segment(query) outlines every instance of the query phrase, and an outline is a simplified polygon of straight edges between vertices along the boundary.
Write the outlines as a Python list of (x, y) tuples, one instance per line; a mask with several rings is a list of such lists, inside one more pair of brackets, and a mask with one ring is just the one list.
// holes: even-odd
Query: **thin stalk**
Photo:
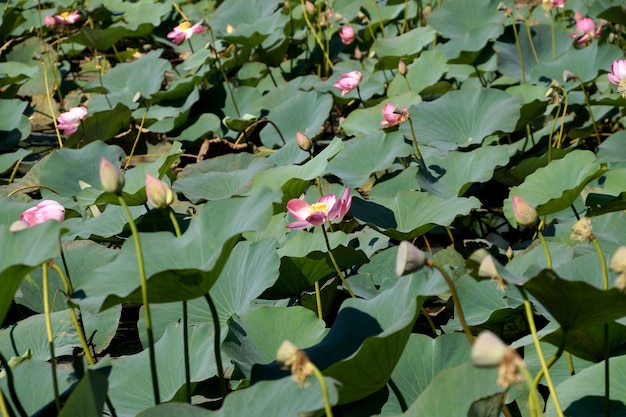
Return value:
[(412, 91), (410, 84), (407, 79), (406, 75), (402, 75), (402, 77), (403, 77), (407, 87), (407, 89), (409, 92)]
[(555, 31), (555, 24), (554, 17), (552, 13), (552, 10), (550, 10), (551, 24), (551, 37), (552, 53), (552, 57), (554, 61), (556, 58), (556, 43), (555, 36), (556, 38)]
[(68, 299), (68, 305), (73, 324), (89, 365), (94, 365), (95, 361), (92, 355), (84, 333), (84, 331), (79, 321), (74, 308), (70, 305), (69, 300), (73, 293), (73, 290), (70, 282), (61, 269), (56, 263), (52, 263), (52, 268), (56, 271), (60, 278), (64, 286), (65, 292)]
[(314, 285), (315, 287), (315, 293), (317, 308), (318, 319), (323, 321), (323, 315), (321, 297), (321, 293), (320, 288), (319, 281), (316, 281)]
[(561, 143), (563, 139), (563, 135), (565, 122), (565, 117), (566, 119), (568, 105), (569, 97), (566, 91), (563, 88), (563, 92), (565, 99), (565, 103), (563, 108), (563, 112), (561, 118), (561, 124), (559, 132), (559, 136), (557, 142), (557, 148), (561, 148)]
[(237, 105), (230, 82), (222, 65), (216, 48), (215, 47), (215, 40), (213, 32), (209, 27), (209, 31), (214, 52), (216, 57), (214, 62), (215, 62), (221, 73), (227, 86), (233, 105), (238, 116), (238, 118), (241, 118), (241, 114)]
[[(604, 408), (605, 416), (610, 416), (610, 357), (609, 334), (609, 330), (608, 323), (606, 323), (603, 328), (603, 348), (605, 360), (604, 362), (605, 366), (605, 385)], [(601, 269), (603, 276), (603, 286), (605, 291), (609, 289), (608, 272), (605, 258), (597, 239), (592, 234), (589, 239), (591, 240), (598, 254), (601, 265)]]
[(59, 146), (61, 148), (63, 148), (63, 144), (60, 132), (58, 128), (57, 122), (53, 105), (48, 84), (48, 78), (47, 69), (43, 59), (41, 61), (43, 67), (44, 83), (46, 92), (46, 96), (51, 116), (57, 137)]
[[(183, 337), (184, 359), (185, 381), (185, 393), (187, 402), (191, 404), (191, 388), (190, 365), (189, 343), (188, 330), (189, 326), (188, 319), (188, 307), (187, 300), (182, 300), (183, 320)], [(177, 238), (181, 237), (181, 230), (178, 222), (175, 216), (174, 210), (168, 206), (167, 210)]]
[(390, 378), (387, 384), (388, 384), (392, 391), (396, 397), (400, 406), (402, 413), (404, 413), (408, 410), (408, 406), (400, 390), (393, 380)]
[(421, 311), (425, 317), (434, 335), (437, 336), (437, 330), (435, 325), (430, 316), (426, 310), (422, 305), (421, 307)]
[(443, 277), (447, 284), (450, 290), (453, 301), (454, 307), (464, 332), (470, 344), (474, 344), (474, 338), (465, 319), (463, 312), (456, 289), (455, 285), (451, 278), (447, 272), (442, 266), (435, 262), (431, 260), (427, 260), (426, 263), (429, 267), (433, 267), (439, 271)]
[(530, 26), (528, 22), (528, 20), (524, 19), (524, 22), (527, 30), (527, 34), (529, 41), (530, 47), (536, 62), (537, 63), (541, 62), (540, 61), (538, 55), (536, 51), (532, 37)]
[(144, 309), (144, 313), (146, 324), (146, 328), (148, 339), (148, 344), (150, 365), (153, 390), (154, 401), (157, 406), (160, 402), (160, 398), (158, 382), (158, 378), (154, 348), (154, 339), (148, 297), (147, 281), (145, 271), (145, 266), (143, 258), (142, 250), (137, 228), (129, 209), (123, 197), (118, 194), (118, 200), (124, 211), (129, 223), (133, 238), (136, 254), (141, 288), (142, 302)]
[(10, 417), (10, 415), (5, 402), (3, 392), (0, 388), (0, 412), (1, 412), (3, 417)]
[(551, 156), (552, 144), (552, 140), (554, 132), (554, 129), (558, 120), (561, 107), (560, 102), (557, 108), (557, 112), (554, 117), (552, 127), (550, 131), (549, 139), (548, 156), (548, 162), (551, 162)]
[(138, 141), (141, 135), (146, 118), (148, 112), (149, 106), (149, 104), (145, 109), (136, 137), (125, 165), (122, 171), (123, 172), (125, 172), (129, 166), (133, 157)]
[(8, 180), (8, 184), (12, 184), (14, 180), (20, 165), (23, 159), (24, 158), (20, 158), (16, 163), (12, 171)]
[(525, 366), (518, 366), (518, 370), (524, 379), (529, 389), (529, 404), (531, 415), (532, 417), (539, 416), (543, 416), (542, 408), (540, 400), (536, 389), (529, 371)]
[(570, 352), (566, 352), (566, 358), (568, 363), (568, 367), (570, 372), (570, 376), (576, 375), (575, 374), (575, 370), (573, 361), (572, 356)]
[(512, 25), (514, 33), (518, 55), (520, 60), (521, 70), (521, 84), (525, 84), (525, 69), (523, 55), (521, 48), (521, 45), (519, 41), (519, 38), (517, 30), (515, 17), (512, 14), (511, 16), (513, 23)]
[(333, 65), (322, 41), (309, 19), (308, 15), (306, 11), (305, 0), (301, 0), (301, 4), (304, 10), (303, 16), (305, 20), (307, 26), (311, 32), (321, 50), (324, 57), (325, 63), (325, 76), (328, 76), (328, 70), (333, 68)]
[(329, 256), (334, 267), (344, 286), (352, 298), (356, 298), (356, 297), (351, 288), (340, 269), (331, 250), (329, 241), (327, 233), (323, 224), (321, 228), (322, 229), (325, 241)]
[(20, 401), (15, 388), (13, 376), (12, 371), (5, 357), (4, 357), (0, 351), (0, 363), (6, 374), (7, 383), (10, 396), (14, 406), (17, 410), (18, 414), (22, 417), (27, 417), (27, 414), (22, 405)]
[(221, 357), (221, 351), (220, 344), (221, 346), (220, 326), (219, 317), (214, 303), (208, 292), (204, 296), (209, 306), (214, 326), (214, 352), (216, 359), (216, 363), (218, 374), (219, 384), (223, 399), (227, 394), (227, 388), (225, 380)]
[(531, 304), (523, 287), (518, 287), (523, 297), (524, 301), (525, 311), (527, 319), (531, 332), (536, 351), (541, 364), (541, 367), (543, 371), (556, 412), (559, 417), (564, 417), (552, 379), (537, 335), (537, 331), (534, 320)]
[[(562, 338), (557, 351), (550, 359), (546, 364), (549, 370), (555, 362), (561, 357), (564, 351), (565, 344), (567, 335), (567, 332), (563, 332)], [(534, 380), (534, 387), (538, 386), (544, 374), (543, 369), (541, 369), (536, 376)]]
[(54, 349), (54, 341), (50, 313), (51, 315), (48, 293), (49, 284), (48, 282), (47, 263), (42, 263), (42, 286), (44, 306), (44, 311), (46, 330), (50, 354), (51, 358), (50, 359), (55, 406), (58, 414), (61, 409), (57, 376), (56, 369), (56, 359)]
[(593, 128), (596, 135), (597, 143), (599, 146), (601, 143), (601, 136), (600, 134), (592, 112), (590, 100), (587, 92), (584, 86), (584, 84), (580, 78), (577, 78), (580, 84), (584, 97), (586, 105), (588, 109)]
[(364, 100), (363, 100), (360, 92), (360, 88), (357, 84), (356, 90), (357, 88), (357, 94), (361, 103), (363, 106), (363, 108), (367, 108), (366, 107)]
[(538, 230), (538, 236), (542, 245), (546, 259), (547, 267), (548, 269), (552, 269), (552, 262), (550, 253), (547, 244), (541, 231)]
[(416, 149), (417, 155), (418, 156), (420, 160), (424, 161), (423, 157), (420, 151), (413, 125), (411, 117), (409, 115), (408, 119), (411, 131), (413, 142)]
[(240, 140), (247, 135), (245, 134), (254, 127), (261, 123), (268, 123), (272, 125), (275, 129), (284, 145), (286, 145), (286, 142), (284, 137), (282, 133), (278, 127), (274, 122), (269, 119), (265, 118), (263, 118), (252, 123), (241, 132), (243, 133), (240, 134), (235, 142), (235, 145), (239, 144)]
[(325, 380), (320, 370), (311, 362), (309, 362), (314, 374), (320, 385), (322, 392), (323, 397), (326, 417), (333, 417), (332, 409), (328, 392), (328, 388)]
[(377, 0), (371, 0), (374, 4), (375, 9), (377, 16), (379, 20), (379, 24), (382, 36), (384, 39), (386, 36), (386, 34), (383, 21), (382, 15), (379, 8)]

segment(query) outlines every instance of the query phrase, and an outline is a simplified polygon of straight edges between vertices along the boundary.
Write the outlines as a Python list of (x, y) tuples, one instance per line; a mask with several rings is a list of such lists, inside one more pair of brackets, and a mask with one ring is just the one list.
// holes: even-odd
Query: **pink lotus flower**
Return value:
[(395, 105), (388, 103), (383, 108), (381, 111), (384, 119), (380, 123), (382, 126), (389, 127), (395, 126), (407, 120), (409, 114), (406, 106), (404, 106), (402, 112), (397, 112), (397, 108)]
[(340, 78), (333, 86), (341, 91), (341, 95), (342, 97), (346, 94), (350, 92), (357, 87), (362, 79), (362, 74), (358, 71), (352, 71), (342, 75)]
[(594, 38), (598, 38), (601, 34), (602, 28), (599, 24), (597, 28), (595, 22), (590, 18), (582, 18), (577, 20), (576, 25), (576, 33), (570, 34), (570, 37), (577, 40), (575, 41), (580, 44), (590, 42)]
[(29, 227), (40, 224), (51, 219), (61, 222), (64, 220), (65, 209), (61, 204), (53, 200), (43, 200), (37, 204), (37, 205), (26, 210), (20, 215), (20, 221)]
[(355, 40), (356, 36), (356, 34), (354, 30), (351, 26), (347, 25), (343, 26), (339, 33), (340, 38), (343, 44), (348, 45), (349, 45)]
[(609, 81), (613, 84), (618, 86), (618, 91), (622, 97), (626, 98), (626, 60), (615, 60), (611, 68), (611, 72), (607, 76)]
[(203, 33), (204, 29), (200, 21), (192, 26), (189, 21), (184, 21), (174, 28), (172, 31), (167, 34), (167, 38), (172, 40), (175, 44), (181, 44), (185, 40), (189, 39), (195, 34)]
[(323, 224), (327, 221), (340, 220), (345, 216), (351, 206), (352, 198), (350, 195), (350, 189), (346, 188), (341, 199), (337, 199), (333, 193), (322, 197), (315, 203), (311, 205), (301, 199), (291, 199), (287, 204), (287, 211), (298, 221), (288, 224), (286, 227), (290, 229), (304, 229), (310, 226), (319, 226)]
[(64, 135), (68, 136), (76, 132), (80, 124), (81, 120), (87, 117), (89, 111), (84, 107), (81, 106), (72, 108), (67, 112), (62, 113), (58, 116), (57, 121), (57, 126), (59, 130), (63, 130)]
[(566, 0), (551, 0), (551, 3), (553, 7), (558, 8), (564, 8), (565, 6)]
[(81, 17), (77, 10), (71, 12), (64, 12), (59, 15), (49, 16), (44, 17), (44, 25), (48, 27), (53, 27), (56, 25), (70, 25), (75, 23)]

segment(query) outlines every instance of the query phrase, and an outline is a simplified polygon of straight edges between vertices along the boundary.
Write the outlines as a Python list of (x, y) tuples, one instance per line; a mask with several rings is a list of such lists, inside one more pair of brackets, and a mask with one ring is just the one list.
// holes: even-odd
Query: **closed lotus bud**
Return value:
[(403, 241), (399, 244), (396, 259), (396, 275), (401, 276), (415, 272), (423, 267), (426, 263), (426, 254), (408, 241)]
[(531, 227), (536, 223), (538, 219), (538, 215), (536, 209), (531, 205), (524, 199), (517, 196), (513, 196), (512, 208), (515, 221), (519, 224), (527, 227)]
[(305, 3), (305, 9), (307, 13), (311, 15), (315, 14), (316, 10), (315, 6), (312, 2), (307, 0)]
[(507, 352), (507, 347), (498, 336), (489, 331), (482, 331), (476, 338), (472, 347), (471, 356), (473, 363), (478, 366), (498, 366)]
[(100, 166), (100, 179), (104, 190), (109, 193), (119, 195), (121, 194), (124, 184), (124, 176), (119, 169), (108, 160), (102, 156)]
[(156, 209), (164, 209), (170, 206), (173, 201), (173, 193), (171, 187), (162, 181), (149, 174), (146, 174), (146, 194), (149, 204)]
[(400, 60), (398, 64), (398, 71), (402, 76), (406, 75), (407, 71), (407, 67), (405, 62), (401, 59)]
[(354, 50), (354, 53), (355, 59), (359, 60), (362, 59), (363, 56), (362, 52), (358, 46), (356, 46)]
[(297, 133), (296, 131), (296, 141), (299, 147), (304, 151), (308, 152), (312, 149), (313, 145), (312, 141), (305, 135), (302, 133), (298, 131)]

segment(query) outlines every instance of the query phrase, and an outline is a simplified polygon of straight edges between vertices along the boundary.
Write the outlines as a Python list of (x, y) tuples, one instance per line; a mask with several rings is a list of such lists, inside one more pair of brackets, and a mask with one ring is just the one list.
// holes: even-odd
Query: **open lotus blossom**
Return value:
[(50, 16), (46, 16), (44, 19), (44, 23), (46, 27), (53, 27), (56, 25), (70, 25), (75, 23), (81, 17), (77, 10), (70, 12), (64, 12), (58, 15)]
[(72, 134), (77, 131), (81, 121), (88, 116), (88, 110), (84, 107), (80, 106), (72, 108), (67, 112), (62, 113), (58, 116), (57, 121), (57, 126), (59, 130), (63, 130), (63, 134), (67, 136)]
[(311, 205), (301, 199), (291, 199), (287, 204), (287, 211), (298, 221), (288, 224), (286, 227), (290, 229), (304, 229), (311, 226), (319, 226), (323, 224), (327, 221), (340, 220), (345, 216), (351, 206), (352, 198), (350, 195), (350, 189), (346, 188), (340, 200), (333, 194), (326, 195), (322, 197), (315, 203)]
[(195, 34), (203, 33), (204, 29), (200, 21), (192, 26), (190, 22), (184, 21), (174, 28), (172, 31), (167, 34), (167, 38), (172, 40), (175, 44), (181, 44), (184, 40), (189, 39)]
[(383, 119), (380, 123), (382, 126), (389, 127), (395, 126), (407, 120), (409, 116), (406, 105), (404, 106), (401, 112), (398, 112), (396, 106), (392, 104), (388, 103), (383, 107), (382, 111)]
[(613, 84), (618, 86), (618, 91), (622, 97), (626, 98), (626, 60), (615, 60), (612, 65), (611, 72), (607, 74), (608, 80)]
[(594, 38), (598, 38), (601, 34), (602, 30), (601, 24), (596, 27), (594, 20), (590, 18), (581, 18), (576, 21), (576, 33), (570, 34), (570, 38), (571, 37), (576, 40), (577, 43), (582, 44), (589, 42)]
[(342, 75), (338, 81), (332, 86), (340, 90), (342, 98), (346, 94), (350, 92), (357, 87), (362, 79), (362, 74), (358, 71), (352, 71)]
[(339, 33), (340, 38), (343, 44), (348, 45), (349, 45), (355, 40), (356, 36), (356, 34), (354, 30), (351, 26), (347, 25), (343, 26)]
[(61, 222), (64, 220), (65, 209), (61, 204), (54, 200), (43, 200), (37, 204), (37, 205), (26, 210), (20, 215), (20, 221), (29, 227), (40, 224), (51, 219)]

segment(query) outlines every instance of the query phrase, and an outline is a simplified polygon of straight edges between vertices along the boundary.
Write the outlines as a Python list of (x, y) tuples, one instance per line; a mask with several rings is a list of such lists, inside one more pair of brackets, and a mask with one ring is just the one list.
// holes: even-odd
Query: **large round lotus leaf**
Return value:
[[(605, 376), (605, 363), (599, 363), (585, 369), (556, 386), (556, 390), (560, 405), (565, 415), (604, 416)], [(624, 411), (626, 404), (626, 376), (623, 371), (626, 366), (626, 356), (621, 356), (610, 359), (610, 400), (611, 416), (624, 416)], [(553, 402), (548, 400), (545, 416), (550, 417), (557, 416)]]
[(108, 371), (99, 372), (89, 369), (83, 376), (77, 385), (75, 386), (66, 402), (64, 403), (62, 411), (59, 413), (59, 417), (71, 417), (77, 415), (84, 417), (101, 417), (106, 399), (106, 393), (108, 389), (108, 381), (105, 375)]
[(230, 43), (243, 45), (251, 47), (255, 47), (262, 44), (267, 40), (265, 44), (266, 47), (272, 46), (275, 42), (284, 37), (284, 27), (289, 18), (288, 16), (280, 12), (276, 12), (269, 16), (260, 16), (252, 23), (241, 23), (235, 27), (235, 31), (231, 33), (221, 35), (221, 38)]
[(375, 202), (370, 202), (357, 198), (353, 198), (351, 213), (357, 220), (368, 224), (391, 238), (399, 240), (410, 240), (422, 235), (438, 225), (445, 226), (450, 225), (456, 216), (469, 214), (473, 209), (479, 208), (480, 204), (476, 198), (444, 198), (424, 192), (404, 191), (399, 193), (393, 198), (382, 199)]
[(436, 33), (431, 27), (419, 27), (411, 30), (402, 35), (380, 39), (375, 41), (371, 48), (381, 60), (377, 65), (381, 69), (396, 69), (401, 58), (407, 59), (412, 58), (418, 54), (423, 48), (434, 40)]
[(123, 12), (123, 26), (132, 30), (137, 30), (141, 24), (147, 23), (153, 26), (158, 26), (165, 15), (171, 11), (171, 6), (166, 3), (161, 3), (154, 1), (150, 1), (146, 3), (138, 2), (129, 2), (121, 0), (104, 0), (99, 3), (109, 10), (114, 11)]
[(17, 151), (10, 153), (0, 155), (0, 174), (4, 173), (10, 169), (14, 164), (22, 159), (31, 153), (31, 151), (24, 149), (18, 149)]
[[(535, 66), (531, 72), (531, 78), (534, 82), (539, 83), (545, 79), (561, 81), (563, 76), (563, 71), (567, 70), (574, 74), (583, 82), (588, 82), (595, 79), (600, 71), (604, 72), (609, 69), (615, 60), (622, 59), (624, 55), (622, 50), (615, 45), (605, 44), (599, 46), (595, 42), (590, 45), (581, 49), (571, 49), (553, 61), (543, 62)], [(578, 81), (569, 85), (576, 88), (579, 87)]]
[[(152, 26), (144, 24), (138, 27), (138, 31), (119, 26), (112, 26), (104, 29), (96, 28), (91, 28), (87, 26), (83, 26), (80, 31), (69, 39), (69, 41), (81, 44), (97, 50), (106, 50), (110, 48), (120, 40), (126, 38), (138, 38), (143, 37), (151, 33)], [(153, 7), (148, 8), (143, 8), (144, 11), (149, 10), (153, 11), (158, 10)], [(133, 24), (137, 21), (126, 21)]]
[[(107, 91), (107, 95), (96, 95), (90, 100), (89, 107), (94, 112), (106, 110), (120, 103), (131, 109), (138, 107), (138, 103), (134, 101), (135, 94), (139, 93), (149, 100), (153, 94), (160, 90), (164, 77), (164, 73), (171, 70), (171, 64), (167, 60), (159, 58), (162, 50), (156, 50), (148, 53), (135, 62), (119, 64), (104, 74), (101, 81)], [(102, 87), (99, 80), (86, 87), (97, 90)]]
[(249, 0), (244, 7), (236, 0), (225, 0), (211, 16), (208, 22), (215, 32), (226, 34), (226, 26), (229, 25), (237, 29), (240, 24), (253, 25), (260, 19), (271, 15), (276, 11), (277, 7), (284, 2), (276, 0)]
[(561, 159), (554, 160), (545, 167), (537, 169), (534, 173), (528, 175), (522, 184), (511, 189), (509, 198), (504, 201), (504, 214), (512, 225), (516, 225), (512, 210), (512, 196), (521, 197), (537, 208), (538, 215), (555, 213), (569, 207), (579, 196), (584, 187), (591, 181), (606, 172), (606, 168), (600, 165), (591, 151), (574, 150)]
[(27, 103), (21, 100), (16, 99), (10, 100), (4, 99), (0, 99), (0, 114), (6, 115), (0, 120), (0, 151), (7, 151), (12, 149), (22, 140), (26, 139), (30, 133), (31, 129), (29, 118), (22, 114), (26, 108)]
[(407, 72), (405, 77), (398, 73), (390, 84), (387, 92), (389, 97), (392, 97), (404, 93), (408, 90), (417, 93), (437, 83), (448, 70), (449, 66), (445, 57), (441, 52), (435, 50), (431, 51), (423, 51), (420, 56), (407, 66)]
[(405, 157), (411, 154), (413, 148), (405, 142), (404, 137), (399, 134), (392, 134), (386, 135), (382, 130), (377, 132), (345, 142), (343, 151), (329, 163), (326, 172), (333, 174), (342, 179), (345, 185), (352, 187), (362, 186), (369, 181), (371, 173), (382, 171), (392, 166), (398, 157)]
[(523, 102), (519, 96), (513, 96), (495, 89), (482, 88), (480, 89), (453, 91), (432, 102), (423, 102), (410, 108), (418, 142), (427, 144), (443, 150), (448, 150), (480, 144), (485, 137), (497, 132), (511, 133), (515, 128), (520, 115), (520, 108)]
[(446, 44), (441, 45), (440, 50), (449, 58), (455, 58), (463, 51), (477, 51), (484, 47), (489, 40), (496, 39), (504, 30), (503, 23), (506, 17), (502, 11), (498, 10), (498, 0), (491, 0), (475, 3), (462, 0), (451, 0), (441, 4), (441, 7), (437, 7), (428, 18), (428, 23), (438, 31), (441, 35), (450, 39)]
[[(348, 115), (341, 125), (346, 134), (351, 135), (363, 134), (368, 135), (382, 130), (383, 126), (379, 123), (383, 120), (382, 110), (386, 104), (393, 104), (398, 110), (402, 110), (405, 105), (408, 108), (421, 102), (420, 96), (415, 92), (409, 92), (404, 94), (383, 101), (378, 105), (372, 107), (361, 109), (356, 109)], [(407, 131), (408, 136), (408, 127), (402, 131)]]
[[(435, 339), (421, 334), (411, 334), (404, 351), (397, 365), (392, 374), (392, 379), (399, 389), (407, 404), (411, 405), (428, 386), (440, 371), (458, 366), (470, 359), (470, 346), (465, 335), (458, 333), (453, 334), (443, 334)], [(401, 413), (398, 403), (389, 401), (383, 409), (384, 414)]]
[(131, 111), (126, 105), (119, 103), (112, 109), (108, 109), (91, 114), (85, 119), (81, 123), (77, 131), (72, 135), (72, 139), (78, 138), (81, 142), (86, 143), (97, 141), (106, 141), (114, 138), (119, 132), (129, 130), (131, 115)]

